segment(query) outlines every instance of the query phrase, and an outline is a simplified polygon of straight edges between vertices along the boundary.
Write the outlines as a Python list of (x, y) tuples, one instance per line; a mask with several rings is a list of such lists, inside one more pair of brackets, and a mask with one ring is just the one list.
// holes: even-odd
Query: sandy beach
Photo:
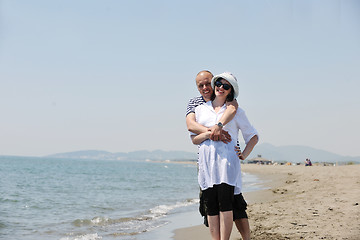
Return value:
[[(298, 166), (272, 165), (257, 165), (247, 164), (242, 166), (242, 171), (257, 175), (261, 179), (266, 181), (265, 185), (269, 189), (243, 194), (249, 205), (248, 212), (252, 239), (270, 240), (274, 239), (337, 239), (360, 240), (360, 165), (332, 166), (316, 166), (306, 167), (302, 165)], [(211, 239), (208, 229), (202, 225), (193, 227), (175, 230), (174, 240), (203, 239)], [(234, 225), (231, 240), (238, 240), (242, 238)]]

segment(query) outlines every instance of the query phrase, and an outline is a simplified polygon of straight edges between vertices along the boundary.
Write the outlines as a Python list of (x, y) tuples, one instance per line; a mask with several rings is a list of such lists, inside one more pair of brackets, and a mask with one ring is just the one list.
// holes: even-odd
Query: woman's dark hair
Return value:
[[(234, 100), (234, 89), (232, 85), (230, 83), (231, 87), (231, 92), (227, 95), (226, 102), (230, 102)], [(215, 92), (215, 87), (214, 90), (211, 96), (210, 100), (213, 101), (215, 98), (216, 97)], [(221, 80), (227, 80), (223, 78), (219, 78), (217, 79), (216, 80), (216, 81)]]

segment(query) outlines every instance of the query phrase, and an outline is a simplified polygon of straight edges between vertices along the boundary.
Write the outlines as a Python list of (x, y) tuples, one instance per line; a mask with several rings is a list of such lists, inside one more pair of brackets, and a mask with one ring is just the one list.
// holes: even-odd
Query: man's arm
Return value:
[(196, 121), (195, 117), (195, 113), (191, 112), (186, 117), (186, 122), (188, 131), (192, 132), (196, 134), (200, 134), (208, 131), (210, 130), (206, 127), (202, 125), (197, 122)]
[[(238, 104), (236, 100), (234, 99), (233, 101), (229, 102), (226, 103), (226, 109), (224, 113), (219, 121), (220, 122), (224, 125), (225, 125), (233, 119), (236, 114), (236, 112), (238, 108)], [(212, 133), (210, 137), (210, 139), (216, 141), (221, 140), (221, 132), (222, 128), (217, 125), (215, 125), (211, 127), (210, 130)], [(231, 137), (230, 140), (231, 142)]]
[[(209, 137), (207, 139), (209, 138), (211, 133), (212, 133), (210, 128), (208, 128), (196, 122), (194, 113), (189, 113), (186, 117), (186, 121), (187, 127), (189, 131), (199, 135), (200, 134), (205, 133), (209, 133)], [(222, 142), (227, 143), (231, 141), (231, 137), (229, 133), (226, 131), (219, 128), (220, 135), (219, 137), (219, 141), (224, 141)], [(196, 143), (192, 142), (197, 145), (201, 143)]]
[(198, 145), (202, 143), (204, 141), (210, 138), (210, 133), (211, 135), (210, 131), (209, 131), (196, 135), (192, 135), (191, 137), (193, 144)]

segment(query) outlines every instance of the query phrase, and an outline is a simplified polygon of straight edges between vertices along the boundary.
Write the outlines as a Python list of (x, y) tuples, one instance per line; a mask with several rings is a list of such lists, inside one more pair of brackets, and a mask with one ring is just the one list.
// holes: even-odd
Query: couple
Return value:
[[(253, 148), (258, 142), (258, 134), (255, 128), (251, 125), (242, 109), (238, 107), (237, 101), (235, 100), (239, 93), (238, 84), (236, 78), (230, 73), (224, 73), (214, 76), (208, 71), (202, 71), (197, 74), (195, 81), (202, 97), (197, 97), (190, 100), (187, 108), (186, 119), (187, 126), (194, 144), (199, 145), (198, 174), (198, 179), (201, 190), (200, 205), (200, 210), (205, 208), (205, 211), (201, 211), (208, 223), (212, 239), (229, 239), (234, 221), (244, 240), (250, 239), (250, 230), (247, 215), (245, 210), (247, 205), (241, 194), (241, 168), (239, 159), (244, 160), (251, 152)], [(236, 146), (237, 144), (239, 130), (241, 130), (246, 146), (242, 153)]]

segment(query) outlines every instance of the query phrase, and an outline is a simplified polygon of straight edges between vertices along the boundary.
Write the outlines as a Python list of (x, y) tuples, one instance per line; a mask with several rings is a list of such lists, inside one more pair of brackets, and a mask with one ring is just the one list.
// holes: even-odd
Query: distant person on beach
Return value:
[(305, 161), (305, 166), (312, 166), (312, 164), (311, 160), (307, 158)]
[[(210, 87), (210, 79), (212, 75), (209, 71), (202, 71), (197, 76), (196, 81), (200, 92), (203, 96), (194, 99), (206, 101), (206, 97), (212, 92), (210, 99), (207, 103), (196, 107), (195, 116), (191, 111), (192, 117), (199, 123), (205, 126), (205, 130), (197, 135), (192, 136), (193, 144), (200, 144), (199, 149), (199, 183), (203, 192), (210, 228), (213, 239), (228, 239), (230, 235), (232, 226), (232, 219), (234, 218), (237, 227), (244, 239), (250, 239), (250, 231), (247, 216), (245, 211), (246, 207), (246, 203), (242, 197), (241, 192), (241, 176), (240, 163), (234, 148), (236, 144), (238, 132), (240, 128), (246, 143), (245, 151), (238, 153), (240, 159), (245, 159), (250, 153), (258, 140), (256, 131), (248, 121), (243, 110), (239, 108), (236, 109), (235, 118), (233, 113), (226, 115), (229, 110), (229, 104), (224, 104), (227, 102), (235, 102), (232, 100), (238, 96), (238, 88), (236, 78), (232, 75), (228, 73), (221, 74), (213, 78), (211, 82), (212, 87), (216, 86), (214, 92)], [(227, 124), (224, 128), (228, 130), (232, 139), (230, 142), (212, 141), (212, 131), (207, 129), (216, 125), (220, 128), (224, 127), (223, 118), (227, 115), (231, 120), (224, 118)], [(242, 216), (236, 216), (236, 205), (242, 205)], [(214, 164), (219, 164), (214, 168), (208, 167), (210, 162)], [(188, 110), (187, 122), (189, 130), (192, 130), (189, 126), (189, 112)], [(241, 197), (241, 201), (233, 201), (237, 196)], [(221, 197), (220, 202), (220, 206), (217, 197)], [(195, 101), (190, 101), (189, 106), (190, 104)]]

